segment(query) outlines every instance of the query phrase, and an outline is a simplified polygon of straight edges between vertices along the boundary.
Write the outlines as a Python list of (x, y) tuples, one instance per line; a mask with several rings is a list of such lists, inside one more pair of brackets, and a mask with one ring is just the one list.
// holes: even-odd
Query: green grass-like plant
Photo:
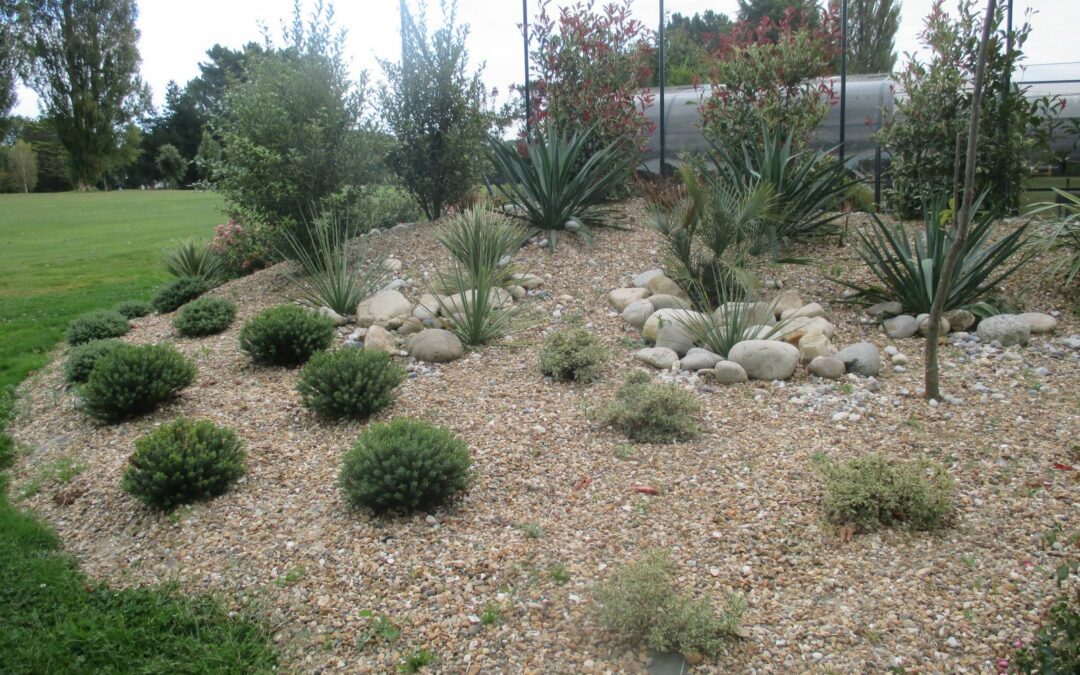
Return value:
[[(499, 271), (479, 268), (474, 274), (459, 266), (454, 266), (449, 272), (440, 274), (443, 285), (453, 295), (445, 296), (435, 293), (436, 298), (449, 329), (456, 334), (464, 345), (477, 346), (495, 342), (510, 333), (517, 326), (518, 306), (503, 307), (499, 300), (498, 292), (506, 293), (497, 282)], [(449, 298), (457, 295), (459, 301), (451, 302)]]
[[(679, 312), (674, 320), (683, 326), (695, 344), (701, 346), (718, 355), (725, 357), (736, 344), (747, 339), (781, 339), (789, 320), (775, 322), (770, 326), (758, 322), (759, 304), (744, 294), (744, 289), (734, 292), (725, 288), (725, 282), (720, 281), (716, 290), (709, 294), (699, 287), (691, 293), (696, 297), (716, 297), (723, 298), (744, 296), (745, 300), (727, 302), (714, 309), (706, 307), (702, 312)], [(775, 302), (767, 304), (770, 317), (775, 316)]]
[(68, 326), (65, 336), (67, 343), (73, 346), (96, 340), (121, 337), (130, 331), (130, 324), (124, 316), (114, 311), (108, 310), (99, 310), (86, 313), (73, 320)]
[(180, 277), (171, 282), (159, 291), (151, 303), (155, 310), (162, 314), (172, 312), (189, 302), (197, 298), (212, 288), (212, 284), (206, 279), (199, 277)]
[[(859, 231), (859, 255), (882, 286), (839, 282), (856, 290), (868, 301), (894, 300), (900, 302), (906, 311), (916, 314), (930, 312), (953, 235), (950, 222), (954, 214), (942, 198), (927, 203), (924, 213), (924, 227), (910, 236), (902, 223), (886, 224), (872, 211), (870, 232)], [(1027, 223), (1000, 237), (995, 237), (997, 214), (980, 209), (985, 193), (972, 204), (972, 225), (953, 272), (943, 310), (966, 309), (980, 316), (995, 314), (997, 309), (985, 301), (995, 287), (1016, 272), (1029, 257), (1025, 252)]]
[(147, 316), (152, 313), (153, 307), (149, 302), (138, 300), (128, 300), (115, 305), (114, 310), (126, 318), (130, 320)]
[(122, 488), (144, 504), (162, 510), (169, 510), (179, 505), (211, 498), (224, 493), (243, 474), (246, 454), (241, 442), (234, 432), (206, 421), (196, 421), (180, 418), (173, 422), (160, 426), (151, 433), (136, 440), (134, 453), (130, 458), (122, 480)]
[(605, 410), (603, 417), (603, 426), (613, 426), (632, 440), (651, 443), (669, 443), (678, 440), (687, 440), (696, 436), (698, 429), (695, 419), (702, 409), (691, 393), (676, 385), (654, 383), (649, 375), (642, 371), (635, 371), (628, 376), (614, 399)]
[(383, 266), (383, 258), (368, 255), (360, 239), (349, 245), (356, 230), (347, 217), (339, 215), (336, 210), (329, 210), (309, 223), (302, 238), (291, 231), (284, 231), (286, 246), (283, 255), (298, 262), (300, 270), (288, 273), (293, 299), (315, 309), (326, 307), (343, 316), (354, 315), (359, 303), (379, 290), (387, 281), (388, 273)]
[(173, 321), (173, 325), (179, 334), (186, 337), (202, 337), (220, 333), (228, 328), (232, 323), (236, 314), (236, 304), (226, 299), (218, 297), (202, 297), (188, 303), (182, 307)]
[(361, 434), (354, 447), (345, 454), (340, 475), (340, 485), (350, 504), (380, 513), (391, 511), (407, 512), (439, 506), (467, 488), (471, 481), (471, 458), (467, 445), (448, 430), (417, 420), (397, 418), (389, 422), (373, 424)]
[(596, 592), (600, 622), (608, 629), (631, 641), (641, 642), (660, 652), (678, 651), (684, 654), (714, 655), (723, 647), (724, 643), (738, 631), (741, 616), (745, 610), (745, 602), (737, 596), (729, 596), (724, 608), (718, 612), (706, 598), (696, 599), (678, 591), (674, 565), (667, 553), (662, 551), (651, 551), (639, 560), (614, 570), (609, 578), (599, 585)]
[(393, 402), (395, 389), (404, 378), (405, 371), (394, 363), (389, 355), (381, 351), (344, 348), (329, 352), (321, 352), (314, 355), (301, 369), (297, 389), (300, 395), (302, 405), (307, 409), (331, 418), (366, 418)]
[(872, 453), (838, 464), (819, 456), (814, 459), (825, 484), (823, 507), (826, 520), (837, 526), (855, 525), (859, 531), (875, 531), (881, 527), (900, 526), (915, 530), (929, 530), (939, 528), (948, 523), (954, 511), (954, 483), (943, 468), (925, 461), (914, 461), (903, 463), (891, 463), (880, 454)]
[(553, 332), (546, 337), (539, 356), (540, 373), (556, 380), (590, 383), (597, 377), (610, 358), (610, 354), (594, 333), (583, 328), (575, 328), (567, 331)]
[(113, 423), (152, 411), (161, 403), (171, 398), (194, 381), (196, 374), (196, 366), (169, 344), (136, 346), (124, 345), (99, 360), (91, 372), (82, 393), (85, 411), (94, 418), (107, 423)]
[(184, 241), (171, 244), (162, 251), (163, 262), (169, 274), (177, 278), (201, 278), (212, 284), (221, 276), (223, 271), (220, 257), (209, 248), (206, 243), (199, 242), (193, 239), (189, 239)]
[(535, 230), (547, 232), (550, 250), (555, 251), (559, 233), (567, 231), (567, 223), (574, 219), (580, 226), (578, 233), (591, 241), (591, 228), (614, 226), (612, 209), (603, 206), (607, 195), (624, 182), (629, 170), (629, 156), (614, 143), (599, 149), (586, 159), (582, 160), (588, 144), (590, 132), (575, 133), (566, 138), (550, 124), (546, 134), (537, 136), (528, 142), (523, 156), (515, 146), (493, 138), (489, 144), (489, 154), (494, 164), (510, 181), (498, 186), (501, 193), (525, 212), (522, 216)]
[(1065, 215), (1052, 228), (1049, 232), (1034, 238), (1033, 242), (1036, 250), (1040, 252), (1049, 252), (1059, 257), (1046, 270), (1046, 275), (1050, 277), (1062, 276), (1065, 287), (1070, 287), (1080, 274), (1080, 197), (1054, 187), (1054, 191), (1063, 201), (1059, 203), (1038, 203), (1031, 215), (1065, 209)]
[(491, 274), (493, 283), (499, 286), (507, 286), (514, 270), (510, 265), (499, 266), (500, 261), (515, 254), (527, 238), (526, 232), (516, 223), (504, 216), (489, 210), (471, 208), (452, 218), (438, 236), (438, 241), (448, 250), (458, 269), (462, 270), (470, 280), (481, 274)]
[(121, 347), (124, 343), (114, 339), (105, 339), (101, 340), (93, 340), (71, 348), (64, 366), (64, 379), (70, 384), (78, 384), (85, 383), (99, 360)]
[(335, 331), (334, 322), (307, 309), (294, 305), (284, 305), (265, 310), (247, 322), (240, 331), (239, 340), (241, 349), (250, 356), (255, 363), (262, 365), (274, 365), (290, 367), (301, 365), (317, 352), (327, 349), (332, 343)]

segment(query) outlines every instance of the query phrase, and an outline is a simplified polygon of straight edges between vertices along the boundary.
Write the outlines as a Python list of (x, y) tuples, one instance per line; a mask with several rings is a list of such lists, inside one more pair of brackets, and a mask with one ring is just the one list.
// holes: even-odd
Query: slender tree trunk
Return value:
[(925, 355), (925, 392), (927, 400), (937, 400), (941, 399), (938, 360), (938, 341), (945, 300), (950, 290), (950, 279), (968, 234), (974, 191), (975, 166), (983, 82), (989, 41), (996, 7), (996, 0), (989, 0), (983, 26), (975, 72), (966, 152), (963, 199), (956, 216), (956, 226), (953, 240), (949, 249), (936, 290), (930, 314)]

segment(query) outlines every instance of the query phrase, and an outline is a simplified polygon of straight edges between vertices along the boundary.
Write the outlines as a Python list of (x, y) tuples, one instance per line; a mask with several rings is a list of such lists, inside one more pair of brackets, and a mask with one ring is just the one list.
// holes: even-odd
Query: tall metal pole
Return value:
[(841, 44), (840, 87), (840, 120), (839, 143), (839, 158), (841, 165), (845, 164), (846, 106), (847, 62), (847, 33), (848, 27), (847, 14), (848, 0), (842, 0), (841, 19)]
[(522, 0), (522, 11), (523, 21), (522, 25), (523, 35), (525, 77), (524, 81), (525, 117), (527, 135), (531, 135), (531, 111), (532, 107), (531, 102), (530, 79), (529, 50), (528, 15), (528, 0)]
[(666, 128), (665, 81), (666, 77), (665, 68), (665, 19), (664, 0), (659, 0), (660, 23), (658, 32), (659, 46), (659, 71), (658, 75), (659, 85), (659, 144), (659, 154), (660, 158), (659, 171), (660, 176), (665, 176), (666, 152)]

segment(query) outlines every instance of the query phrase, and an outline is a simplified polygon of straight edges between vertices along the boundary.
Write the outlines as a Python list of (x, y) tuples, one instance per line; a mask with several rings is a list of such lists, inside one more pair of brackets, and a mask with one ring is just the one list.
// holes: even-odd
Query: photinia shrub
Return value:
[(541, 3), (540, 14), (530, 26), (531, 56), (534, 69), (532, 122), (542, 131), (552, 124), (561, 134), (590, 130), (589, 146), (581, 159), (582, 164), (595, 152), (615, 142), (635, 158), (643, 150), (654, 125), (643, 112), (653, 102), (653, 95), (646, 88), (652, 77), (652, 59), (651, 32), (640, 22), (630, 17), (630, 0), (608, 3), (597, 13), (594, 1), (581, 2), (562, 8), (554, 19), (549, 12), (550, 0)]
[(247, 225), (234, 219), (215, 227), (214, 236), (209, 245), (209, 249), (219, 256), (223, 270), (227, 276), (237, 277), (252, 273), (269, 265), (277, 259), (274, 250), (274, 234), (270, 228), (259, 224)]
[(723, 147), (738, 148), (749, 139), (761, 138), (763, 130), (774, 135), (792, 135), (794, 149), (805, 148), (813, 132), (824, 121), (834, 94), (830, 82), (819, 79), (830, 73), (839, 42), (837, 21), (833, 12), (825, 12), (813, 22), (804, 14), (788, 11), (780, 22), (774, 22), (767, 17), (755, 24), (740, 22), (720, 41), (712, 71), (711, 95), (703, 99), (700, 109), (704, 132), (709, 139)]

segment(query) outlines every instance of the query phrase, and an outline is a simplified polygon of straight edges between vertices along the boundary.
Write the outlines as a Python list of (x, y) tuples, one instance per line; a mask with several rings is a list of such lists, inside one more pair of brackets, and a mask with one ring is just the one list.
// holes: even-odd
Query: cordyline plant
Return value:
[(737, 22), (729, 35), (723, 38), (717, 51), (711, 79), (711, 95), (704, 98), (700, 107), (704, 133), (712, 142), (729, 147), (739, 147), (748, 139), (760, 136), (762, 127), (775, 134), (792, 134), (794, 149), (802, 149), (828, 113), (833, 91), (828, 81), (817, 80), (830, 72), (839, 42), (839, 25), (835, 12), (827, 11), (814, 22), (804, 15), (789, 11), (778, 24), (767, 18), (756, 24)]
[[(581, 158), (582, 163), (604, 147), (614, 145), (635, 159), (644, 148), (654, 125), (644, 113), (654, 98), (646, 88), (652, 74), (651, 31), (630, 16), (631, 0), (609, 3), (597, 13), (594, 1), (578, 2), (560, 10), (556, 19), (549, 12), (550, 0), (541, 3), (540, 13), (530, 26), (531, 60), (533, 64), (533, 124), (542, 129), (552, 126), (565, 133), (574, 129), (593, 129)], [(632, 177), (627, 169), (625, 182)]]

